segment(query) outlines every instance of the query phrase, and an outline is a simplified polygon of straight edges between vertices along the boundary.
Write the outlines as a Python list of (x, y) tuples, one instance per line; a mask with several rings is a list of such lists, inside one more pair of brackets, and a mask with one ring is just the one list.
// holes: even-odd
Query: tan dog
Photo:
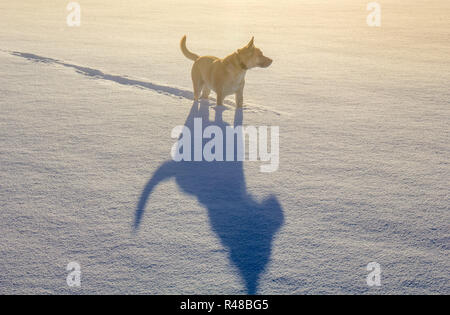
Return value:
[(250, 41), (248, 45), (223, 59), (211, 56), (205, 56), (201, 57), (189, 51), (186, 46), (186, 35), (181, 40), (180, 46), (183, 53), (188, 59), (195, 61), (192, 70), (192, 77), (194, 92), (194, 98), (197, 102), (202, 92), (201, 98), (208, 99), (211, 89), (217, 93), (217, 105), (223, 105), (224, 98), (229, 95), (235, 94), (236, 100), (236, 104), (239, 108), (243, 106), (243, 93), (246, 71), (252, 68), (257, 67), (267, 68), (274, 62), (269, 58), (263, 55), (262, 51), (254, 46), (254, 38)]

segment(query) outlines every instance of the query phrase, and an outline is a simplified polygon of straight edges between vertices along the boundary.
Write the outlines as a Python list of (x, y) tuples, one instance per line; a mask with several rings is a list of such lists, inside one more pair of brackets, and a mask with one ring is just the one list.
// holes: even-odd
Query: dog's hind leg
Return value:
[(198, 68), (194, 66), (192, 70), (192, 76), (194, 95), (194, 100), (197, 101), (199, 100), (200, 94), (201, 93), (204, 86), (204, 82), (201, 76), (201, 74)]
[(219, 106), (223, 105), (224, 100), (225, 96), (224, 96), (222, 91), (217, 91), (217, 105)]
[(203, 91), (201, 97), (203, 99), (208, 99), (210, 95), (211, 90), (205, 85), (203, 88)]
[(202, 91), (203, 86), (203, 82), (201, 81), (195, 81), (193, 82), (194, 92), (194, 100), (197, 101), (199, 100), (201, 91)]

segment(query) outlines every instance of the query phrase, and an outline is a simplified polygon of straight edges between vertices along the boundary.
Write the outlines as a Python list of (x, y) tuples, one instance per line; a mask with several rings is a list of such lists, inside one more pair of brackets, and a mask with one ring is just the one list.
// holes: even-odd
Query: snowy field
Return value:
[[(382, 1), (382, 27), (368, 27), (366, 1), (354, 0), (330, 1), (262, 0), (214, 2), (205, 0), (81, 1), (81, 27), (67, 27), (67, 0), (4, 1), (0, 2), (0, 275), (0, 294), (425, 294), (450, 294), (450, 160), (450, 2), (446, 0)], [(190, 125), (195, 116), (212, 125), (280, 126), (280, 163), (278, 172), (260, 173), (261, 162), (171, 163), (172, 129), (178, 125)], [(231, 96), (223, 110), (212, 102), (193, 103), (190, 72), (191, 64), (179, 51), (179, 40), (186, 33), (188, 48), (197, 53), (223, 57), (246, 44), (253, 35), (256, 43), (274, 62), (270, 68), (251, 70), (247, 75), (244, 110), (235, 110)], [(75, 261), (81, 266), (82, 287), (68, 287), (66, 264)], [(368, 287), (366, 265), (371, 262), (381, 264), (381, 287)]]

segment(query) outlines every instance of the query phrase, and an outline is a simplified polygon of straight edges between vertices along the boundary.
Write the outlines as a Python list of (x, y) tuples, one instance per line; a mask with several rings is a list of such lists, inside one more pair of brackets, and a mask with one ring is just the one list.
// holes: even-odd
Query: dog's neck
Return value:
[(230, 70), (233, 69), (232, 71), (239, 72), (241, 72), (245, 74), (248, 69), (249, 71), (249, 68), (241, 59), (238, 52), (235, 52), (223, 59), (224, 64), (227, 65), (231, 66)]
[(240, 68), (245, 71), (249, 69), (247, 66), (241, 59), (238, 52), (236, 52), (236, 54), (239, 65)]

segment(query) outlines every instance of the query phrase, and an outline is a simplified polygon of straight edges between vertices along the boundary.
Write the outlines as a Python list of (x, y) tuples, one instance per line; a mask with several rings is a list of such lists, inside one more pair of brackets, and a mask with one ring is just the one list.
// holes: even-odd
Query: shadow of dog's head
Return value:
[(247, 67), (249, 69), (257, 67), (266, 68), (272, 64), (273, 60), (265, 56), (261, 50), (254, 45), (254, 36), (249, 43), (244, 47), (237, 51), (240, 59)]

